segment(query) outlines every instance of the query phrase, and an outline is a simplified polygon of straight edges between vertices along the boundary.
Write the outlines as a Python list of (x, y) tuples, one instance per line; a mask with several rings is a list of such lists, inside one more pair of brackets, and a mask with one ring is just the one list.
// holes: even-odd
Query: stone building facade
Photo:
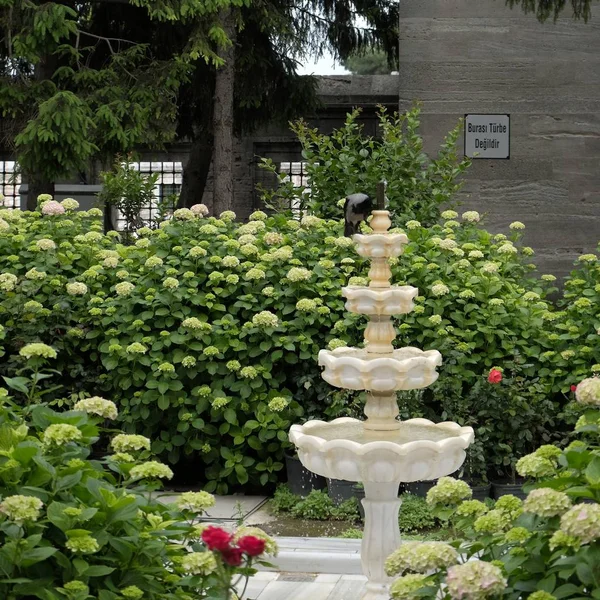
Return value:
[(474, 160), (461, 197), (464, 207), (488, 213), (487, 223), (490, 230), (506, 232), (511, 221), (520, 220), (526, 224), (525, 243), (535, 248), (538, 264), (545, 270), (561, 276), (568, 272), (576, 255), (594, 249), (600, 239), (600, 2), (593, 10), (593, 19), (587, 23), (573, 21), (568, 13), (568, 3), (563, 17), (556, 22), (539, 23), (533, 14), (525, 15), (517, 8), (510, 10), (502, 0), (401, 0), (400, 5), (400, 64), (399, 69), (400, 109), (406, 109), (416, 98), (422, 102), (422, 131), (428, 151), (435, 151), (444, 135), (462, 115), (476, 113), (508, 113), (511, 117), (511, 151), (509, 160)]

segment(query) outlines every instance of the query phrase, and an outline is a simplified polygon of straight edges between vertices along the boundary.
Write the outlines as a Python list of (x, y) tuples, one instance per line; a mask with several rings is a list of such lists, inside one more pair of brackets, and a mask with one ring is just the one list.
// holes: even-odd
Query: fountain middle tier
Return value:
[(343, 347), (332, 351), (320, 350), (317, 363), (324, 368), (322, 375), (323, 379), (335, 387), (354, 390), (364, 390), (383, 393), (390, 393), (401, 390), (409, 390), (425, 388), (435, 382), (439, 376), (435, 368), (442, 364), (441, 354), (436, 350), (423, 351), (417, 348), (409, 347), (398, 349), (387, 355), (370, 354), (366, 349)]
[(354, 313), (375, 316), (390, 316), (410, 313), (414, 307), (414, 300), (418, 294), (418, 289), (412, 286), (391, 286), (388, 288), (374, 288), (358, 286), (351, 286), (342, 288), (342, 296), (348, 299), (345, 306), (348, 311)]

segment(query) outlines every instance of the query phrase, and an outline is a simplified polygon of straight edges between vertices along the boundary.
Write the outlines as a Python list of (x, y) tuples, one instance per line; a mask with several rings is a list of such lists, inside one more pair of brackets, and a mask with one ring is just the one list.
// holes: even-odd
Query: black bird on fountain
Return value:
[(345, 222), (344, 235), (350, 237), (359, 232), (359, 227), (361, 222), (366, 220), (373, 210), (373, 201), (369, 196), (363, 193), (355, 193), (346, 197), (344, 207), (344, 216)]

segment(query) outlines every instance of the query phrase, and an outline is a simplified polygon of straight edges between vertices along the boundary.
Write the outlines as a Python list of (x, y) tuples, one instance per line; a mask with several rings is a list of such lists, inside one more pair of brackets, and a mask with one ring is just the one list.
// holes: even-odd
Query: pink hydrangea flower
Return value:
[(192, 206), (191, 205), (190, 209), (195, 215), (200, 216), (204, 216), (208, 214), (209, 212), (208, 207), (204, 204), (196, 204)]
[(44, 204), (41, 209), (42, 214), (47, 215), (57, 215), (65, 213), (65, 207), (58, 202), (53, 200), (45, 203)]

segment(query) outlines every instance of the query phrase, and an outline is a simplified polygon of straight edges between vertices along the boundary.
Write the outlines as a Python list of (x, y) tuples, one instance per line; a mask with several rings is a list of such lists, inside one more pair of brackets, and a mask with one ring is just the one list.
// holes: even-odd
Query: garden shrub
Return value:
[[(200, 525), (197, 518), (214, 503), (214, 497), (205, 492), (186, 492), (175, 503), (168, 505), (157, 500), (156, 489), (173, 475), (171, 468), (151, 458), (149, 439), (138, 435), (126, 435), (102, 425), (118, 417), (115, 403), (98, 397), (81, 400), (71, 411), (57, 412), (41, 403), (34, 384), (53, 375), (47, 365), (57, 354), (52, 347), (39, 343), (22, 346), (19, 359), (24, 363), (21, 376), (8, 379), (15, 396), (10, 397), (6, 388), (0, 388), (0, 570), (0, 597), (7, 600), (27, 599), (54, 600), (193, 600), (228, 597), (238, 579), (255, 573), (252, 564), (265, 552), (275, 552), (274, 542), (263, 533), (253, 529), (239, 529), (235, 537)], [(110, 436), (112, 453), (101, 460), (93, 459), (93, 447), (101, 434)], [(216, 535), (226, 542), (217, 547), (212, 543)]]
[[(185, 208), (158, 229), (139, 229), (135, 243), (123, 246), (116, 231), (103, 236), (100, 211), (77, 212), (68, 207), (63, 215), (54, 202), (40, 212), (1, 211), (0, 237), (0, 340), (6, 356), (0, 366), (0, 374), (9, 375), (20, 367), (13, 357), (24, 343), (43, 341), (57, 349), (56, 369), (74, 397), (103, 393), (118, 402), (122, 428), (153, 438), (153, 451), (172, 464), (189, 457), (185, 470), (220, 494), (237, 485), (264, 485), (279, 480), (289, 427), (303, 418), (359, 416), (362, 396), (334, 389), (322, 380), (315, 358), (321, 348), (361, 344), (366, 319), (346, 312), (340, 288), (348, 284), (365, 284), (368, 268), (342, 233), (342, 222), (307, 216), (300, 222), (256, 212), (246, 224), (235, 223), (233, 212), (205, 219)], [(552, 389), (569, 389), (566, 370), (555, 368), (539, 381), (540, 357), (556, 348), (557, 341), (546, 332), (555, 312), (547, 299), (553, 282), (535, 278), (530, 249), (521, 246), (519, 229), (493, 236), (480, 227), (478, 213), (468, 212), (461, 217), (449, 210), (441, 224), (426, 228), (412, 220), (405, 224), (410, 242), (403, 257), (393, 262), (393, 282), (420, 288), (414, 312), (401, 318), (397, 344), (440, 349), (444, 359), (438, 382), (429, 390), (400, 395), (402, 416), (423, 416), (479, 424), (486, 432), (486, 461), (503, 443), (510, 447), (507, 470), (529, 446), (514, 444), (515, 431), (525, 431), (527, 445), (543, 443), (561, 407), (549, 394)], [(70, 402), (67, 393), (53, 391), (51, 382), (38, 382), (48, 401)], [(504, 367), (506, 382), (497, 386), (486, 381), (490, 367)], [(514, 420), (507, 426), (504, 408), (514, 411)]]
[(438, 522), (424, 498), (409, 493), (405, 493), (401, 495), (402, 502), (399, 513), (399, 527), (401, 532), (411, 533), (431, 529), (437, 526)]
[(278, 184), (274, 190), (262, 189), (263, 200), (267, 205), (277, 209), (294, 206), (304, 209), (319, 217), (338, 219), (343, 218), (342, 209), (337, 200), (353, 193), (366, 193), (375, 199), (377, 183), (387, 181), (386, 194), (395, 224), (402, 224), (411, 219), (416, 219), (429, 226), (438, 221), (441, 206), (450, 207), (461, 184), (460, 177), (470, 165), (470, 159), (458, 156), (457, 140), (462, 130), (462, 121), (447, 135), (436, 158), (432, 159), (423, 151), (423, 141), (418, 131), (420, 124), (420, 106), (416, 106), (402, 115), (389, 115), (384, 108), (380, 108), (378, 119), (380, 138), (364, 135), (362, 126), (357, 121), (360, 115), (359, 108), (348, 114), (344, 125), (328, 135), (311, 128), (302, 120), (291, 126), (302, 147), (305, 173), (310, 182), (310, 190), (304, 186), (295, 186), (287, 175), (278, 173), (277, 166), (271, 159), (263, 159), (259, 166), (272, 173)]
[(391, 585), (391, 597), (395, 600), (406, 600), (413, 597), (447, 600), (486, 600), (495, 598), (541, 600), (600, 598), (599, 572), (600, 558), (600, 424), (600, 378), (591, 378), (580, 382), (576, 394), (581, 416), (575, 428), (577, 437), (564, 450), (552, 445), (544, 445), (518, 461), (517, 471), (529, 480), (528, 495), (524, 501), (510, 495), (500, 498), (491, 510), (483, 503), (470, 499), (470, 490), (465, 483), (451, 478), (442, 478), (428, 494), (428, 502), (438, 516), (451, 524), (456, 540), (450, 543), (405, 543), (387, 559), (386, 570), (390, 576), (400, 576)]

